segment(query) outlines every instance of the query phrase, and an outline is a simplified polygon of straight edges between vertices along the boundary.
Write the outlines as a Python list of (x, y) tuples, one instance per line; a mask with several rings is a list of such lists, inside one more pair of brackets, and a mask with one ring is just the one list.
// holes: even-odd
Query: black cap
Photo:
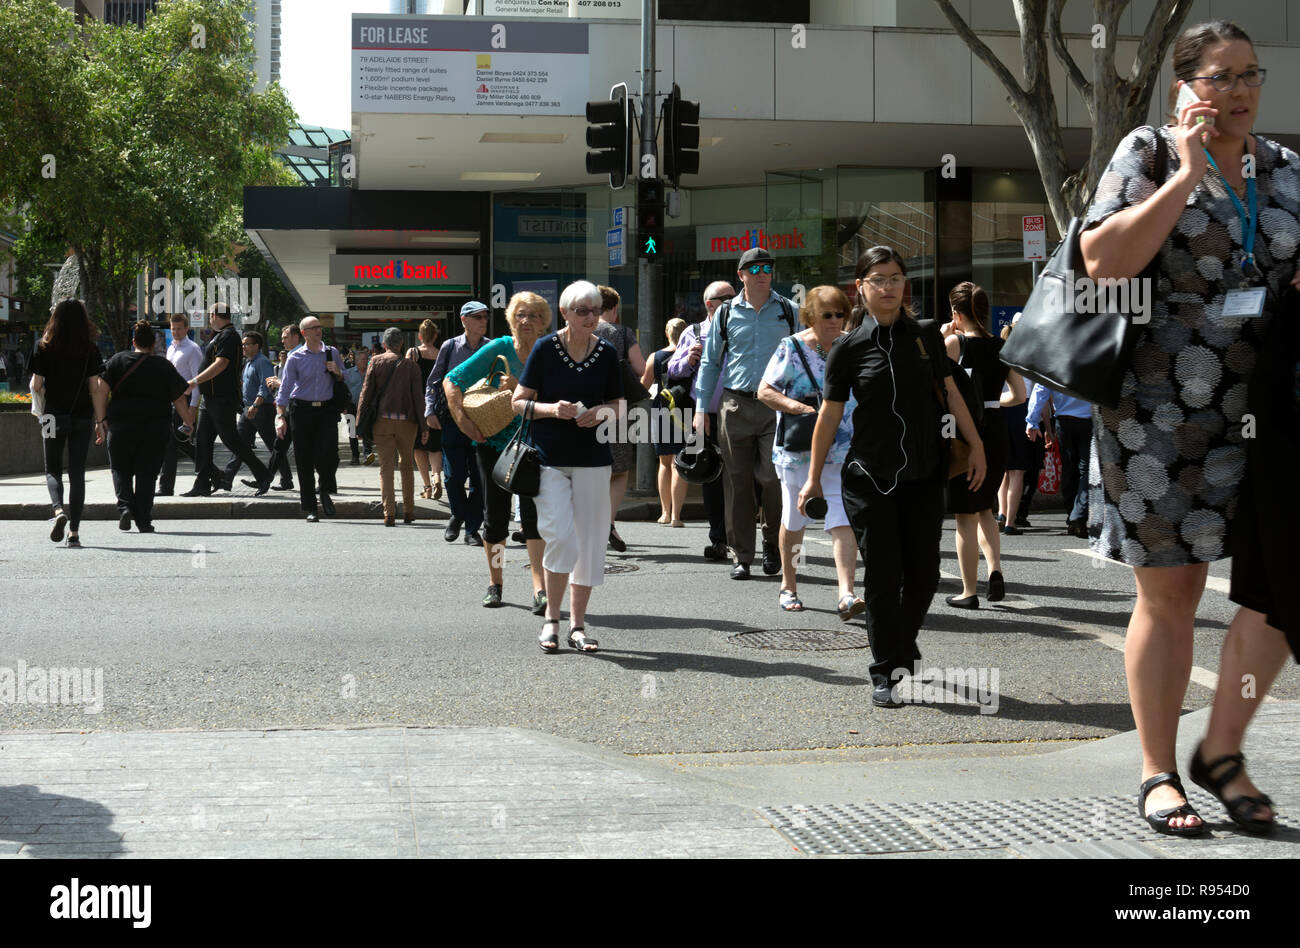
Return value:
[(767, 262), (774, 263), (774, 258), (765, 248), (759, 247), (755, 247), (746, 251), (742, 256), (738, 265), (738, 269), (742, 269), (751, 264), (757, 262)]

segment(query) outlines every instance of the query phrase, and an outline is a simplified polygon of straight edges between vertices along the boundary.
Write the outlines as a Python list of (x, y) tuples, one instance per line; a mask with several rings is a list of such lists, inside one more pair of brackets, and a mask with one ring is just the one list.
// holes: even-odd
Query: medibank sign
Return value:
[(402, 285), (407, 284), (431, 284), (472, 285), (474, 276), (473, 257), (469, 255), (390, 255), (368, 254), (363, 255), (337, 254), (330, 257), (330, 284)]
[(822, 253), (821, 222), (816, 219), (807, 219), (779, 224), (742, 223), (700, 226), (696, 228), (696, 259), (722, 259), (737, 258), (752, 246), (767, 249), (775, 256), (814, 256)]

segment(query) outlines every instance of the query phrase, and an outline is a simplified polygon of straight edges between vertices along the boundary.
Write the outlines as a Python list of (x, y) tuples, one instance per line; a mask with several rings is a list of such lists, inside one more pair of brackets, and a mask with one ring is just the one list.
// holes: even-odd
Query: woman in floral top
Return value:
[[(834, 286), (818, 286), (809, 291), (799, 317), (806, 329), (782, 340), (765, 370), (757, 399), (785, 416), (778, 428), (772, 456), (782, 488), (782, 513), (779, 537), (783, 580), (778, 604), (786, 611), (797, 612), (804, 608), (797, 595), (795, 550), (802, 542), (807, 519), (798, 509), (797, 497), (808, 476), (811, 448), (793, 452), (781, 445), (781, 432), (799, 415), (816, 415), (823, 384), (826, 356), (834, 342), (843, 335), (845, 322), (851, 307), (845, 295)], [(853, 594), (857, 547), (841, 497), (841, 471), (852, 440), (852, 407), (847, 408), (828, 455), (821, 483), (828, 507), (825, 517), (825, 530), (830, 533), (839, 584), (838, 613), (844, 622), (865, 609), (865, 602)], [(850, 406), (857, 405), (850, 395)]]

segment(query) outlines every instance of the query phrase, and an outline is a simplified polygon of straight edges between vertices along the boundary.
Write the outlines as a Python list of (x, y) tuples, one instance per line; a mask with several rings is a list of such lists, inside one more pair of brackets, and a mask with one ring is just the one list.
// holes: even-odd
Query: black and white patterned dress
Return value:
[[(1132, 368), (1126, 372), (1118, 408), (1093, 407), (1094, 433), (1090, 463), (1089, 530), (1093, 551), (1133, 566), (1175, 566), (1227, 558), (1227, 532), (1245, 465), (1242, 431), (1248, 381), (1264, 331), (1300, 260), (1300, 161), (1295, 152), (1257, 135), (1256, 162), (1259, 221), (1254, 250), (1257, 264), (1271, 290), (1262, 318), (1222, 318), (1222, 306), (1228, 290), (1249, 285), (1241, 275), (1242, 227), (1226, 183), (1211, 167), (1188, 198), (1185, 210), (1159, 252), (1159, 275), (1148, 323), (1140, 327)], [(1093, 226), (1117, 212), (1141, 203), (1154, 194), (1154, 128), (1146, 127), (1131, 132), (1120, 145), (1102, 177), (1084, 223)], [(1161, 128), (1168, 154), (1168, 176), (1173, 176), (1180, 164), (1172, 128)]]

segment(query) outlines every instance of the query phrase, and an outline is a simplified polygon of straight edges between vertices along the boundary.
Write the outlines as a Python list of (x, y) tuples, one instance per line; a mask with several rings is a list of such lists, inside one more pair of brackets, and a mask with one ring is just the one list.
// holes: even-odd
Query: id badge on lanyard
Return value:
[[(1253, 250), (1256, 234), (1256, 226), (1259, 219), (1255, 176), (1247, 178), (1247, 209), (1229, 185), (1228, 192), (1238, 214), (1241, 225), (1243, 254), (1241, 264), (1242, 273), (1249, 283), (1259, 283), (1263, 276), (1256, 265)], [(1231, 290), (1226, 294), (1221, 315), (1225, 318), (1254, 318), (1262, 316), (1268, 288), (1262, 285)], [(1227, 181), (1207, 149), (1206, 154), (1210, 164), (1224, 180), (1226, 186)]]

